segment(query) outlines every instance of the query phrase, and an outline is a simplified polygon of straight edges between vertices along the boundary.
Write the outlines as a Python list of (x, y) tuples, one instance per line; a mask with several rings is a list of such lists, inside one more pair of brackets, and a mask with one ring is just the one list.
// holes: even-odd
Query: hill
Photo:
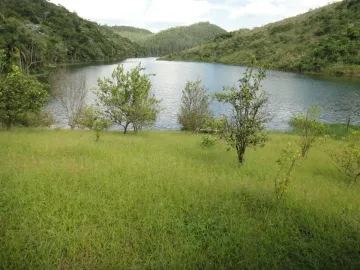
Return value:
[(275, 69), (303, 72), (310, 72), (344, 74), (360, 74), (360, 0), (353, 0), (334, 3), (298, 16), (251, 30), (245, 29), (217, 36), (214, 40), (191, 49), (162, 58), (168, 60), (192, 60), (230, 64), (249, 65), (254, 56), (259, 63)]
[(300, 137), (283, 134), (272, 134), (271, 139), (264, 148), (247, 151), (245, 165), (240, 170), (237, 165), (235, 153), (220, 143), (213, 148), (205, 149), (200, 146), (201, 136), (177, 132), (147, 132), (125, 136), (115, 132), (104, 133), (99, 143), (94, 142), (94, 134), (86, 131), (36, 130), (15, 129), (10, 132), (0, 131), (0, 268), (5, 269), (286, 269), (360, 269), (360, 202), (359, 198), (360, 184), (347, 187), (342, 174), (332, 163), (327, 151), (342, 148), (345, 142), (329, 139), (326, 144), (313, 149), (310, 156), (301, 162), (301, 167), (295, 170), (284, 201), (278, 202), (274, 199), (274, 180), (279, 168), (276, 162), (284, 145), (288, 142), (295, 146)]
[(146, 29), (139, 28), (128, 26), (112, 26), (111, 29), (115, 32), (121, 36), (125, 37), (135, 42), (139, 42), (144, 38), (153, 34), (152, 32)]
[(120, 27), (120, 32), (118, 27), (113, 27), (117, 33), (125, 37), (127, 37), (135, 41), (147, 49), (147, 54), (154, 56), (161, 56), (194, 47), (200, 44), (214, 39), (217, 35), (226, 33), (225, 30), (215, 25), (208, 22), (201, 22), (188, 26), (183, 26), (170, 28), (157, 33), (151, 34), (151, 32), (147, 32), (143, 29), (131, 28), (132, 27), (126, 28)]
[(100, 26), (96, 23), (81, 18), (74, 13), (70, 12), (62, 6), (58, 6), (45, 0), (2, 0), (0, 4), (1, 9), (0, 24), (0, 49), (6, 49), (9, 56), (12, 55), (17, 58), (24, 71), (49, 64), (82, 61), (92, 61), (121, 59), (129, 57), (133, 57), (144, 53), (141, 47), (133, 42), (116, 34), (111, 30), (105, 27)]

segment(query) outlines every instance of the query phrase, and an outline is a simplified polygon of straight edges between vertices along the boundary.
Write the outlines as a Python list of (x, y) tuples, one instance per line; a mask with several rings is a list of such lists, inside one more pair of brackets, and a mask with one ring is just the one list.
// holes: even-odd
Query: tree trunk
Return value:
[(124, 127), (124, 134), (127, 134), (127, 130), (130, 123), (126, 123), (126, 125)]
[(244, 158), (246, 148), (245, 145), (237, 145), (236, 147), (238, 158), (239, 167), (241, 167), (243, 164), (245, 159)]
[(351, 119), (349, 116), (347, 123), (346, 131), (347, 130), (348, 131), (350, 126), (351, 120)]
[(6, 130), (11, 130), (13, 123), (12, 119), (8, 119), (7, 123), (6, 124)]

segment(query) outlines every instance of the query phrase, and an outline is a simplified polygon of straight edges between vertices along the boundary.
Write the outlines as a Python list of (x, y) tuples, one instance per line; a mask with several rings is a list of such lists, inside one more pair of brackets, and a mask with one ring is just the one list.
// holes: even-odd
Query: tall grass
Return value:
[(213, 148), (207, 150), (200, 146), (201, 137), (179, 132), (147, 132), (126, 136), (115, 133), (106, 133), (97, 144), (92, 133), (80, 131), (31, 130), (19, 129), (11, 132), (0, 132), (0, 269), (187, 269), (292, 268), (355, 269), (360, 267), (360, 214), (359, 185), (347, 188), (342, 174), (335, 168), (326, 151), (343, 147), (343, 142), (330, 140), (324, 145), (312, 149), (308, 159), (304, 159), (294, 173), (293, 180), (283, 202), (276, 202), (274, 194), (274, 179), (278, 168), (275, 162), (285, 144), (290, 141), (296, 147), (297, 135), (274, 134), (265, 148), (247, 151), (245, 164), (239, 170), (236, 160), (236, 154), (219, 143)]

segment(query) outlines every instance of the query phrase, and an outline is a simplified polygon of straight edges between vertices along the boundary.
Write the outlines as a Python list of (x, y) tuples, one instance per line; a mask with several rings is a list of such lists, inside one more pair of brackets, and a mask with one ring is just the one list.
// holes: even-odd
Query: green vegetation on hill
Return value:
[(100, 26), (96, 23), (81, 18), (76, 14), (70, 12), (62, 6), (58, 6), (45, 0), (2, 0), (0, 4), (1, 9), (0, 18), (0, 49), (6, 49), (9, 58), (14, 58), (25, 73), (32, 69), (50, 64), (78, 61), (92, 61), (121, 59), (129, 57), (133, 57), (144, 53), (143, 49), (138, 45), (126, 38), (121, 37), (106, 27)]
[(179, 132), (146, 132), (124, 136), (117, 133), (105, 133), (97, 144), (91, 132), (71, 131), (16, 129), (11, 132), (0, 131), (0, 269), (253, 269), (359, 269), (360, 265), (360, 185), (347, 187), (341, 172), (334, 166), (326, 150), (342, 149), (344, 142), (329, 140), (326, 146), (315, 147), (308, 159), (304, 159), (295, 171), (284, 201), (277, 202), (274, 196), (274, 181), (278, 168), (276, 161), (285, 142), (291, 142), (294, 146), (300, 137), (283, 134), (272, 134), (267, 145), (263, 148), (248, 151), (246, 163), (238, 170), (235, 151), (228, 152), (225, 146), (219, 143), (214, 148), (204, 149), (199, 144), (201, 137)]
[(111, 29), (118, 34), (131, 40), (135, 42), (140, 42), (142, 39), (147, 37), (153, 34), (152, 32), (146, 29), (144, 29), (128, 26), (112, 26)]
[(170, 28), (161, 32), (152, 34), (141, 29), (133, 28), (113, 27), (118, 34), (131, 39), (137, 42), (142, 46), (146, 48), (148, 55), (155, 56), (161, 56), (187, 49), (188, 49), (203, 43), (214, 39), (217, 35), (226, 33), (225, 30), (215, 25), (208, 22), (201, 22), (188, 26), (183, 26)]
[(300, 72), (311, 72), (341, 74), (360, 74), (360, 0), (346, 0), (339, 3), (334, 3), (298, 16), (251, 30), (245, 29), (221, 35), (217, 37), (212, 41), (182, 52), (165, 56), (163, 60), (190, 60), (212, 62), (219, 62), (229, 64), (249, 65), (254, 57), (260, 64), (264, 64), (276, 69)]

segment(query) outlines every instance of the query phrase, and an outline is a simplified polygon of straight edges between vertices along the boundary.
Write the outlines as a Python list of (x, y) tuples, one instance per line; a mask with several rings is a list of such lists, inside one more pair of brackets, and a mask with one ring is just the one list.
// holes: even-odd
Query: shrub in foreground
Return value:
[(81, 111), (78, 116), (77, 119), (77, 126), (81, 128), (87, 128), (91, 130), (95, 131), (96, 139), (96, 141), (99, 141), (100, 137), (102, 131), (110, 127), (111, 127), (112, 123), (111, 122), (100, 109), (94, 106), (85, 106)]
[(265, 92), (261, 90), (261, 83), (266, 77), (265, 69), (261, 68), (256, 74), (253, 69), (255, 68), (251, 67), (246, 70), (243, 78), (239, 79), (239, 88), (233, 87), (227, 87), (223, 89), (227, 92), (225, 93), (219, 93), (215, 95), (218, 101), (226, 103), (230, 105), (232, 109), (232, 113), (224, 118), (226, 122), (222, 131), (221, 132), (221, 137), (232, 147), (236, 148), (237, 152), (239, 166), (243, 165), (246, 148), (250, 147), (263, 146), (267, 140), (267, 134), (265, 131), (265, 123), (271, 120), (266, 110), (266, 107), (268, 103), (268, 96)]
[(308, 154), (310, 149), (319, 142), (319, 137), (325, 134), (325, 125), (319, 122), (319, 118), (321, 113), (321, 108), (317, 105), (313, 104), (306, 113), (302, 112), (293, 116), (293, 118), (288, 122), (293, 129), (301, 134), (301, 138), (299, 143), (301, 148), (301, 153), (302, 157), (306, 157)]

